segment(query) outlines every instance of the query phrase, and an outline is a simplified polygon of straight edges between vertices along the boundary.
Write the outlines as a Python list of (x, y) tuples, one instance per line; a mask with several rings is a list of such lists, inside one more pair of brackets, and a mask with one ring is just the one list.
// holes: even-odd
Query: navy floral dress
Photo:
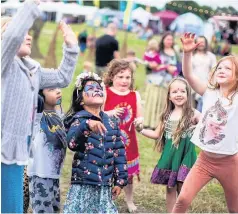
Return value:
[[(121, 188), (127, 184), (128, 177), (126, 156), (125, 151), (125, 146), (122, 141), (122, 136), (118, 124), (113, 118), (109, 118), (107, 114), (100, 112), (100, 118), (97, 117), (86, 111), (80, 111), (71, 118), (67, 118), (65, 125), (68, 129), (67, 140), (69, 149), (75, 152), (72, 167), (71, 185), (67, 197), (64, 208), (64, 213), (117, 213), (117, 209), (112, 199), (112, 195), (111, 191), (113, 186), (118, 186)], [(88, 125), (88, 119), (101, 121), (108, 131), (102, 136), (91, 131)]]

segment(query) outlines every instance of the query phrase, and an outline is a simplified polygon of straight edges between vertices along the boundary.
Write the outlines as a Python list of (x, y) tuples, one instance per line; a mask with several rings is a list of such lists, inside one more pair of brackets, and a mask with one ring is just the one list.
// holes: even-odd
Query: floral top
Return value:
[[(109, 118), (107, 114), (100, 112), (101, 119), (86, 111), (80, 111), (73, 116), (66, 119), (65, 124), (66, 128), (68, 128), (67, 141), (69, 149), (75, 152), (72, 165), (72, 171), (71, 184), (84, 184), (102, 186), (111, 186), (113, 185), (122, 187), (127, 185), (127, 178), (128, 178), (126, 157), (125, 150), (125, 146), (122, 140), (122, 136), (116, 120), (112, 118)], [(105, 135), (96, 134), (90, 130), (88, 123), (88, 119), (101, 121), (103, 123), (107, 130)]]

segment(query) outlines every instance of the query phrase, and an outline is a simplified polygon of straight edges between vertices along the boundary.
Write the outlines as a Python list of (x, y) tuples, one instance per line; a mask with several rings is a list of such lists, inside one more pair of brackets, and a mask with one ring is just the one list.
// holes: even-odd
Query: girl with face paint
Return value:
[(127, 184), (127, 169), (124, 144), (121, 142), (122, 135), (116, 120), (107, 116), (101, 109), (104, 102), (104, 95), (103, 88), (101, 84), (101, 80), (96, 74), (88, 73), (82, 73), (77, 77), (76, 86), (73, 92), (72, 105), (66, 115), (65, 121), (65, 126), (67, 130), (67, 141), (69, 149), (75, 152), (72, 167), (71, 185), (68, 193), (64, 208), (64, 213), (117, 213), (117, 209), (113, 201), (120, 193), (122, 188)]

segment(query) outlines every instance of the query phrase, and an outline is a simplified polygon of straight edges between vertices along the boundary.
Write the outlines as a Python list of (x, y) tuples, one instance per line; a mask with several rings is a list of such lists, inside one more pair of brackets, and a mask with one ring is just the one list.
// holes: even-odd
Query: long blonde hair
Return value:
[(5, 32), (7, 24), (8, 23), (12, 20), (12, 18), (7, 16), (3, 16), (2, 18), (1, 16), (1, 36), (2, 38), (2, 34)]
[(165, 107), (162, 113), (161, 114), (159, 123), (160, 125), (159, 135), (160, 137), (155, 143), (155, 149), (156, 149), (160, 152), (162, 151), (165, 143), (164, 135), (165, 129), (165, 125), (171, 113), (175, 107), (171, 100), (169, 99), (171, 86), (175, 81), (179, 81), (185, 84), (186, 88), (187, 96), (187, 100), (185, 103), (184, 102), (182, 115), (177, 126), (176, 130), (173, 134), (172, 136), (173, 146), (178, 147), (181, 138), (183, 133), (187, 130), (188, 130), (191, 125), (191, 119), (194, 115), (194, 111), (192, 107), (192, 102), (191, 89), (188, 83), (185, 79), (181, 77), (178, 77), (171, 80), (168, 86), (168, 88)]
[[(215, 81), (215, 73), (217, 70), (217, 69), (221, 62), (225, 61), (226, 60), (230, 60), (232, 63), (232, 72), (234, 71), (235, 76), (236, 78), (236, 82), (231, 87), (228, 93), (228, 95), (227, 99), (231, 100), (230, 101), (230, 104), (232, 104), (234, 96), (235, 96), (238, 91), (238, 57), (230, 55), (231, 56), (227, 56), (220, 59), (217, 64), (211, 72), (210, 78), (209, 81), (209, 88), (214, 90), (218, 90), (220, 89), (220, 85)], [(230, 97), (231, 93), (233, 95)], [(234, 92), (236, 93), (233, 93)]]

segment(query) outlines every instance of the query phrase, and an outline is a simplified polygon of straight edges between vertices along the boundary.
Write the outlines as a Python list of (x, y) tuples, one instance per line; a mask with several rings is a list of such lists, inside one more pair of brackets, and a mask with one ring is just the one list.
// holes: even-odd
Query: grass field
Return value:
[[(138, 207), (138, 212), (145, 213), (157, 213), (166, 212), (165, 199), (165, 187), (163, 186), (150, 184), (150, 177), (153, 169), (159, 158), (160, 154), (152, 150), (153, 148), (154, 142), (142, 136), (138, 136), (140, 153), (141, 175), (141, 182), (135, 182), (135, 203)], [(193, 202), (191, 207), (190, 212), (201, 213), (223, 213), (227, 211), (223, 190), (216, 180), (213, 180), (201, 191)], [(61, 180), (62, 204), (63, 205), (70, 182), (72, 157), (73, 153), (68, 150)], [(46, 23), (41, 33), (39, 44), (41, 53), (46, 56), (52, 36), (56, 28), (56, 24), (52, 23)], [(82, 64), (85, 59), (87, 59), (87, 51), (85, 56), (80, 58), (77, 64), (77, 67), (74, 78), (70, 86), (64, 89), (63, 90), (63, 108), (66, 112), (70, 104), (72, 90), (74, 86), (75, 78), (80, 72), (82, 69)], [(142, 57), (146, 47), (146, 41), (140, 40), (137, 39), (136, 35), (130, 33), (128, 39), (128, 49), (136, 50), (137, 57)], [(144, 82), (145, 78), (145, 71), (143, 66), (139, 66), (136, 72), (136, 87), (143, 97), (144, 88), (145, 88)], [(58, 65), (62, 56), (62, 44), (63, 40), (60, 32), (57, 39), (57, 47), (56, 52)], [(122, 193), (116, 202), (119, 208), (119, 212), (127, 212), (126, 205), (123, 199), (123, 195)], [(92, 31), (92, 28), (87, 27), (84, 25), (71, 25), (75, 32), (80, 32), (86, 28), (87, 28), (89, 35)], [(119, 40), (120, 46), (123, 42), (124, 32), (118, 32), (117, 39)], [(238, 46), (233, 46), (232, 51), (238, 55)], [(96, 32), (97, 37), (103, 33), (103, 29), (99, 29)], [(175, 41), (179, 41), (178, 37)]]

